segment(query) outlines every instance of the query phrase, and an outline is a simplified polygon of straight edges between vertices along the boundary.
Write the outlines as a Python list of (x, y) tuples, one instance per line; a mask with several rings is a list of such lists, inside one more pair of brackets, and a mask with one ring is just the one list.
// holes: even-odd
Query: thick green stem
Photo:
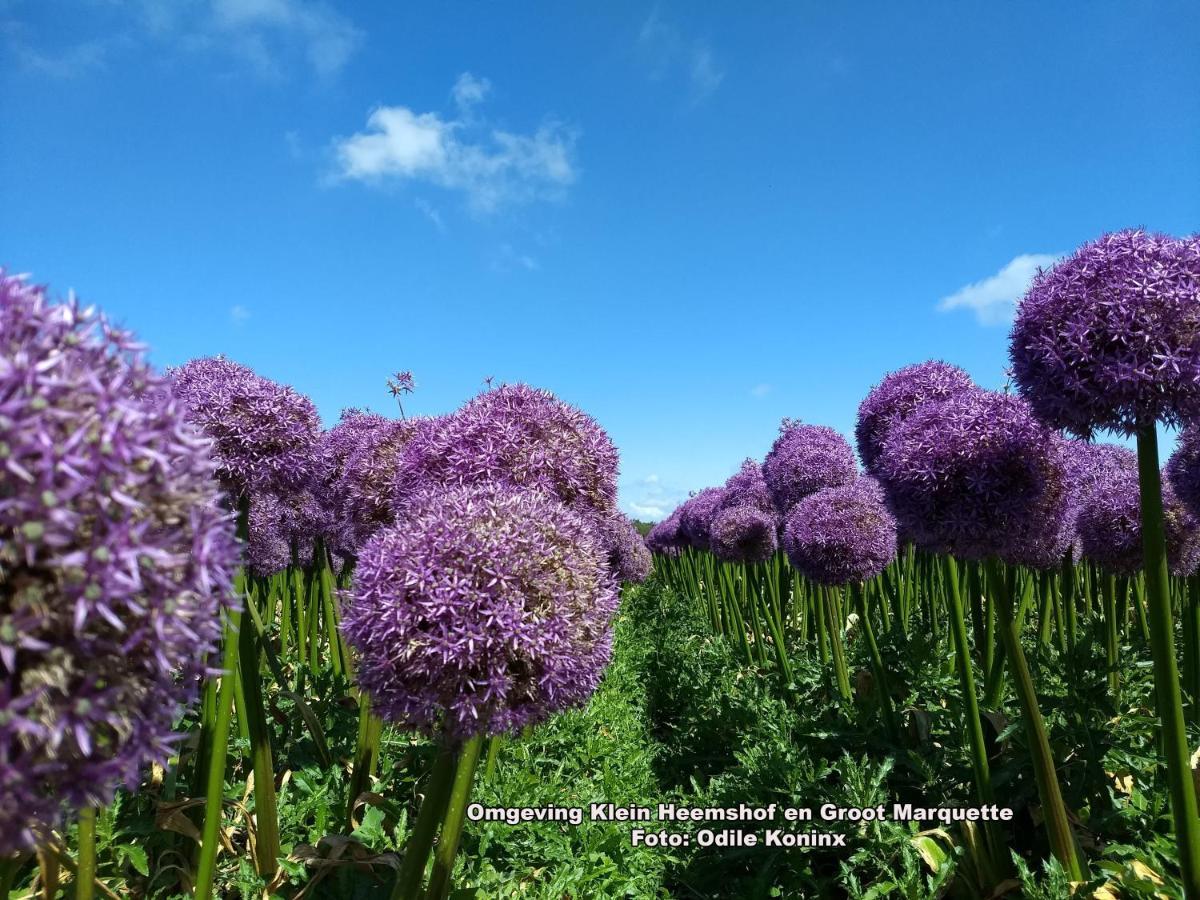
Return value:
[(76, 877), (76, 900), (93, 900), (95, 891), (96, 867), (96, 808), (86, 807), (80, 811), (78, 818), (78, 857)]
[[(225, 767), (229, 740), (229, 733), (235, 687), (234, 673), (237, 669), (240, 644), (238, 634), (242, 612), (239, 608), (230, 613), (225, 629), (223, 671), (217, 700), (216, 717), (212, 734), (212, 746), (209, 759), (205, 801), (205, 812), (200, 853), (197, 870), (195, 894), (196, 900), (211, 900), (223, 807)], [(239, 576), (237, 580), (239, 591), (244, 580)]]
[(876, 682), (876, 692), (879, 699), (880, 709), (888, 735), (895, 742), (899, 742), (899, 735), (887, 672), (875, 635), (862, 583), (857, 581), (850, 586), (853, 601), (859, 616), (864, 638), (867, 644)]
[(1077, 846), (1066, 811), (1043, 718), (1040, 711), (1032, 678), (1020, 641), (1020, 636), (1012, 611), (1012, 593), (1010, 585), (999, 571), (996, 563), (990, 562), (993, 585), (1006, 584), (1003, 594), (993, 598), (997, 605), (999, 633), (1022, 713), (1050, 847), (1071, 881), (1084, 881), (1084, 872)]
[(444, 746), (439, 750), (414, 828), (405, 845), (404, 854), (392, 895), (392, 900), (419, 900), (426, 867), (437, 829), (444, 817), (459, 754), (456, 747)]
[(445, 900), (451, 888), (454, 864), (457, 854), (477, 766), (483, 742), (482, 732), (470, 738), (464, 746), (461, 754), (434, 858), (429, 885), (424, 900)]
[(824, 605), (830, 649), (835, 671), (835, 678), (839, 694), (843, 700), (852, 700), (852, 694), (841, 636), (841, 625), (835, 611), (834, 599), (831, 591), (824, 587), (818, 588), (824, 601)]
[(1106, 663), (1108, 686), (1115, 702), (1119, 702), (1120, 684), (1119, 661), (1119, 629), (1118, 616), (1119, 606), (1117, 594), (1117, 580), (1114, 574), (1108, 574), (1105, 579), (1104, 600), (1104, 612)]
[[(269, 881), (277, 871), (280, 852), (279, 824), (271, 742), (264, 705), (264, 690), (260, 674), (260, 655), (257, 629), (248, 624), (239, 631), (239, 670), (244, 702), (241, 706), (249, 739), (254, 782), (255, 821), (257, 830), (256, 859), (258, 873)], [(254, 597), (246, 596), (247, 605), (254, 603)]]
[(1169, 788), (1183, 886), (1187, 900), (1200, 900), (1200, 820), (1197, 813), (1197, 799), (1193, 784), (1174, 643), (1173, 617), (1170, 601), (1156, 427), (1152, 423), (1139, 429), (1137, 435), (1145, 580), (1151, 645), (1163, 749), (1166, 759)]
[(0, 898), (6, 900), (15, 887), (17, 874), (24, 860), (24, 856), (18, 855), (11, 856), (0, 856)]
[(349, 782), (347, 799), (346, 818), (348, 828), (352, 826), (355, 804), (359, 796), (370, 787), (371, 779), (377, 764), (382, 730), (382, 719), (371, 712), (369, 696), (364, 692), (359, 696), (360, 710), (360, 717), (355, 756)]

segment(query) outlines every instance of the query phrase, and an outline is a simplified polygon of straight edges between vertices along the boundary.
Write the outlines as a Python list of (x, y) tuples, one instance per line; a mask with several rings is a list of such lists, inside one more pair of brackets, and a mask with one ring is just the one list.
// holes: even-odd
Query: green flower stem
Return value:
[(493, 736), (489, 739), (484, 774), (484, 779), (485, 783), (491, 783), (494, 777), (498, 761), (499, 752), (502, 748), (504, 741), (504, 737), (501, 733)]
[[(280, 852), (279, 824), (270, 731), (264, 707), (264, 689), (260, 672), (260, 655), (257, 629), (248, 625), (239, 630), (239, 673), (243, 702), (238, 710), (243, 713), (249, 740), (254, 781), (255, 822), (257, 831), (256, 850), (257, 872), (269, 881), (277, 871)], [(251, 608), (255, 601), (249, 595), (246, 599), (247, 608)]]
[(869, 652), (871, 663), (874, 670), (876, 692), (879, 700), (880, 709), (888, 735), (894, 742), (899, 743), (899, 733), (886, 668), (876, 639), (865, 596), (864, 588), (862, 582), (853, 582), (850, 587), (853, 602), (858, 613), (862, 630)]
[(414, 828), (405, 845), (404, 854), (392, 895), (392, 900), (420, 900), (425, 871), (436, 833), (446, 813), (447, 805), (460, 753), (457, 746), (444, 746), (439, 749)]
[[(1038, 704), (1035, 687), (1020, 641), (1019, 631), (1012, 613), (1011, 579), (1005, 579), (996, 561), (988, 561), (994, 575), (990, 579), (997, 607), (1000, 638), (1008, 661), (1023, 718), (1048, 837), (1052, 851), (1071, 881), (1085, 881), (1083, 867), (1062, 796), (1045, 726)], [(1004, 585), (998, 597), (995, 592), (1000, 585)]]
[(832, 591), (820, 586), (819, 590), (823, 599), (826, 618), (826, 624), (835, 673), (836, 683), (840, 697), (847, 701), (852, 699), (852, 694), (841, 636), (841, 627), (836, 613)]
[(1188, 701), (1188, 724), (1195, 726), (1200, 725), (1200, 575), (1192, 575), (1187, 578), (1184, 613), (1184, 686)]
[(1170, 599), (1156, 428), (1152, 423), (1139, 429), (1137, 436), (1145, 580), (1151, 644), (1163, 749), (1165, 753), (1170, 797), (1183, 885), (1187, 900), (1200, 899), (1200, 821), (1189, 761), (1189, 752), (1175, 652), (1173, 619)]
[(370, 699), (363, 691), (359, 696), (359, 725), (354, 760), (350, 776), (347, 795), (346, 816), (347, 829), (351, 831), (356, 800), (361, 794), (368, 790), (376, 767), (379, 754), (382, 731), (382, 720), (371, 712)]
[(20, 854), (10, 856), (0, 856), (0, 898), (6, 900), (15, 887), (17, 875), (24, 861), (24, 857)]
[[(205, 797), (205, 811), (199, 860), (197, 870), (195, 896), (196, 900), (209, 900), (212, 896), (223, 806), (225, 766), (229, 741), (229, 734), (240, 645), (238, 635), (242, 612), (238, 609), (230, 613), (225, 628), (223, 670), (217, 702)], [(238, 592), (242, 592), (244, 581), (240, 573), (235, 582)]]
[(459, 759), (438, 845), (435, 851), (429, 885), (424, 900), (446, 900), (452, 885), (452, 876), (472, 788), (484, 738), (481, 731), (470, 738), (465, 744)]
[(94, 807), (87, 807), (79, 811), (78, 822), (78, 840), (79, 844), (76, 880), (76, 900), (93, 900), (95, 892), (95, 883), (97, 867), (96, 849), (96, 824), (97, 812)]
[(1120, 690), (1119, 655), (1119, 627), (1118, 618), (1119, 606), (1117, 594), (1117, 580), (1115, 575), (1107, 574), (1105, 578), (1104, 601), (1105, 645), (1107, 677), (1109, 690), (1116, 702), (1119, 698)]

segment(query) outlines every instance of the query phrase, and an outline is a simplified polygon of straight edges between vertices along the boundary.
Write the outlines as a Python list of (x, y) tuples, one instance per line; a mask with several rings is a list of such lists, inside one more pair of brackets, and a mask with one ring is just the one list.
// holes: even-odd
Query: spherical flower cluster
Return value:
[(878, 575), (896, 557), (897, 543), (896, 521), (887, 508), (881, 486), (871, 476), (863, 476), (848, 484), (823, 489), (806, 497), (796, 505), (786, 519), (783, 542), (784, 550), (793, 566), (807, 577), (821, 584), (840, 585), (863, 581)]
[(425, 418), (413, 418), (401, 420), (388, 420), (360, 434), (356, 448), (345, 460), (337, 487), (340, 494), (344, 518), (342, 522), (346, 542), (353, 548), (362, 546), (379, 530), (390, 525), (397, 520), (398, 503), (395, 494), (395, 486), (411, 459), (406, 450), (421, 437), (436, 431), (440, 420)]
[(328, 510), (318, 503), (310, 490), (306, 488), (282, 496), (271, 492), (252, 492), (249, 504), (246, 562), (250, 571), (255, 575), (266, 576), (282, 570), (294, 561), (301, 566), (310, 566), (317, 542), (332, 530), (333, 520)]
[[(1123, 448), (1112, 447), (1097, 456), (1095, 479), (1080, 506), (1077, 524), (1083, 554), (1105, 570), (1120, 575), (1135, 575), (1143, 566), (1140, 487), (1136, 454)], [(1164, 529), (1169, 567), (1174, 575), (1191, 575), (1200, 563), (1200, 522), (1176, 495), (1169, 479), (1164, 477), (1162, 487)]]
[(242, 499), (255, 490), (283, 494), (302, 486), (310, 477), (312, 455), (320, 432), (318, 413), (310, 400), (289, 387), (267, 380), (244, 366), (219, 357), (196, 359), (171, 372), (175, 395), (185, 403), (190, 420), (213, 440), (221, 480), (235, 498)]
[(436, 485), (450, 486), (495, 482), (543, 490), (568, 505), (600, 512), (616, 503), (618, 454), (607, 434), (589, 415), (557, 399), (552, 393), (519, 383), (485, 391), (454, 413), (439, 421), (438, 427), (422, 431), (411, 440), (396, 473), (394, 491), (399, 502)]
[(679, 509), (679, 530), (687, 544), (697, 549), (709, 549), (710, 533), (712, 520), (721, 506), (723, 495), (723, 488), (706, 488), (688, 498)]
[(939, 402), (976, 387), (969, 375), (959, 367), (937, 360), (933, 360), (907, 366), (890, 373), (870, 391), (859, 406), (855, 434), (858, 451), (864, 466), (869, 473), (874, 471), (890, 431), (924, 404)]
[(688, 542), (682, 533), (680, 524), (681, 512), (681, 507), (675, 509), (669, 516), (658, 523), (649, 531), (645, 538), (646, 545), (651, 552), (668, 555), (677, 555), (682, 548), (688, 546)]
[(1165, 468), (1165, 474), (1176, 496), (1196, 514), (1200, 516), (1200, 425), (1191, 425), (1181, 430), (1176, 447)]
[(785, 420), (776, 439), (763, 464), (763, 476), (779, 515), (783, 516), (803, 498), (821, 489), (850, 483), (858, 474), (853, 450), (845, 439), (833, 429), (826, 426), (800, 424)]
[(1075, 254), (1036, 276), (1017, 311), (1009, 348), (1015, 382), (1040, 419), (1082, 437), (1089, 437), (1098, 429), (1110, 429), (1129, 434), (1156, 421), (1175, 423), (1200, 417), (1200, 239), (1181, 240), (1136, 229), (1107, 234), (1082, 246)]
[(719, 558), (730, 561), (759, 562), (770, 558), (776, 552), (778, 524), (774, 513), (765, 511), (756, 506), (740, 505), (722, 508), (712, 519), (709, 538), (711, 551)]
[(0, 272), (0, 858), (33, 845), (32, 823), (54, 828), (64, 810), (107, 806), (118, 784), (132, 785), (151, 761), (165, 762), (173, 748), (172, 726), (183, 705), (193, 700), (209, 654), (219, 646), (221, 609), (233, 603), (231, 575), (238, 553), (232, 520), (223, 509), (208, 442), (184, 421), (184, 411), (163, 379), (150, 369), (134, 341), (73, 301), (51, 306), (42, 290)]
[(960, 394), (949, 400), (923, 406), (893, 430), (878, 461), (877, 474), (892, 509), (906, 537), (934, 552), (950, 552), (964, 558), (999, 557), (1016, 561), (1034, 554), (1050, 534), (1058, 535), (1069, 512), (1070, 494), (1066, 474), (1066, 455), (1061, 438), (1034, 418), (1030, 408), (1018, 397), (982, 390)]
[(649, 576), (653, 564), (650, 551), (635, 525), (627, 516), (615, 509), (599, 517), (598, 536), (609, 563), (609, 568), (619, 583), (641, 583)]
[(386, 425), (390, 421), (381, 415), (352, 408), (343, 410), (339, 421), (330, 429), (322, 433), (314, 447), (309, 487), (314, 505), (324, 511), (327, 521), (324, 536), (331, 550), (345, 557), (352, 556), (355, 548), (353, 540), (352, 511), (342, 486), (342, 481), (347, 463), (373, 431)]
[(762, 467), (752, 459), (746, 459), (737, 472), (726, 481), (723, 487), (718, 510), (722, 510), (737, 507), (750, 507), (768, 514), (774, 514), (775, 508), (771, 494), (764, 479)]
[(354, 588), (346, 598), (343, 622), (344, 635), (359, 654), (358, 681), (384, 718), (456, 740), (480, 732), (511, 732), (540, 721), (555, 711), (584, 702), (593, 693), (611, 653), (611, 623), (617, 604), (616, 588), (588, 517), (541, 492), (485, 483), (428, 492), (410, 499), (406, 521), (377, 533), (360, 551)]

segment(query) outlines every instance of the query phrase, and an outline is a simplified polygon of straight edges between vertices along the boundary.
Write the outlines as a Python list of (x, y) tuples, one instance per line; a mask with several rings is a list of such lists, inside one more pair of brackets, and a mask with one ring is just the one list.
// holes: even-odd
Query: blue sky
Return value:
[(445, 413), (475, 393), (486, 376), (544, 386), (595, 415), (621, 447), (624, 509), (653, 518), (693, 490), (725, 479), (745, 456), (763, 457), (784, 415), (851, 431), (858, 401), (887, 370), (935, 356), (963, 365), (984, 386), (1002, 385), (1010, 306), (1036, 268), (1103, 231), (1135, 225), (1181, 234), (1200, 228), (1200, 6), (1193, 2), (823, 4), (819, 3), (320, 3), (307, 0), (0, 0), (0, 262), (64, 293), (69, 287), (142, 335), (164, 366), (220, 351), (312, 396), (329, 424), (346, 405), (388, 410), (387, 374), (411, 368), (419, 384), (407, 411)]

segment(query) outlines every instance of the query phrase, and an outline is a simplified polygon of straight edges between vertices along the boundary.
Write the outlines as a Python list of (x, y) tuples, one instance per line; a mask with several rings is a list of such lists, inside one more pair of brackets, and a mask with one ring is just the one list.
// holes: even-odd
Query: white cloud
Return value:
[(229, 312), (230, 320), (236, 325), (240, 325), (250, 318), (251, 314), (247, 308), (238, 303), (230, 308)]
[(639, 479), (621, 485), (622, 505), (627, 514), (644, 521), (655, 521), (664, 518), (680, 504), (688, 496), (686, 491), (664, 484), (657, 474), (650, 474)]
[[(233, 55), (262, 75), (274, 78), (282, 77), (293, 59), (298, 59), (324, 78), (340, 71), (361, 45), (364, 35), (350, 20), (321, 0), (196, 0), (168, 2), (161, 0), (99, 0), (91, 5), (100, 19), (96, 27), (105, 36), (67, 48), (39, 49), (29, 26), (14, 19), (1, 23), (0, 35), (15, 57), (32, 71), (62, 77), (81, 74), (109, 63), (121, 51), (174, 55), (180, 49), (196, 53)], [(59, 11), (60, 18), (75, 14), (73, 9)], [(145, 45), (170, 44), (168, 48)]]
[(491, 82), (485, 78), (477, 78), (469, 72), (464, 72), (459, 77), (454, 86), (452, 91), (454, 102), (464, 113), (484, 100), (491, 90)]
[(1023, 254), (1014, 258), (995, 274), (982, 280), (965, 286), (939, 301), (938, 308), (943, 311), (965, 308), (973, 310), (979, 322), (986, 325), (1005, 324), (1011, 320), (1017, 303), (1024, 294), (1039, 268), (1046, 268), (1061, 258), (1063, 254)]
[(726, 75), (706, 41), (687, 37), (675, 26), (662, 20), (656, 8), (644, 22), (639, 32), (638, 45), (650, 63), (652, 78), (661, 79), (672, 73), (678, 73), (687, 79), (691, 89), (693, 102), (698, 102), (706, 98), (720, 86)]
[(439, 232), (446, 233), (447, 227), (441, 214), (438, 209), (434, 207), (422, 198), (417, 198), (414, 202), (415, 207), (432, 222)]
[(764, 397), (772, 391), (772, 385), (765, 383), (761, 383), (754, 386), (750, 391), (751, 396), (758, 398)]
[(405, 106), (380, 106), (370, 113), (364, 131), (333, 141), (338, 179), (376, 184), (391, 181), (419, 181), (464, 194), (473, 210), (488, 214), (507, 204), (559, 197), (578, 175), (572, 160), (575, 133), (555, 123), (544, 124), (531, 134), (519, 134), (489, 126), (473, 116), (474, 106), (485, 98), (487, 81), (468, 75), (460, 78), (454, 89), (455, 100), (472, 115), (450, 120), (435, 112), (418, 113)]

